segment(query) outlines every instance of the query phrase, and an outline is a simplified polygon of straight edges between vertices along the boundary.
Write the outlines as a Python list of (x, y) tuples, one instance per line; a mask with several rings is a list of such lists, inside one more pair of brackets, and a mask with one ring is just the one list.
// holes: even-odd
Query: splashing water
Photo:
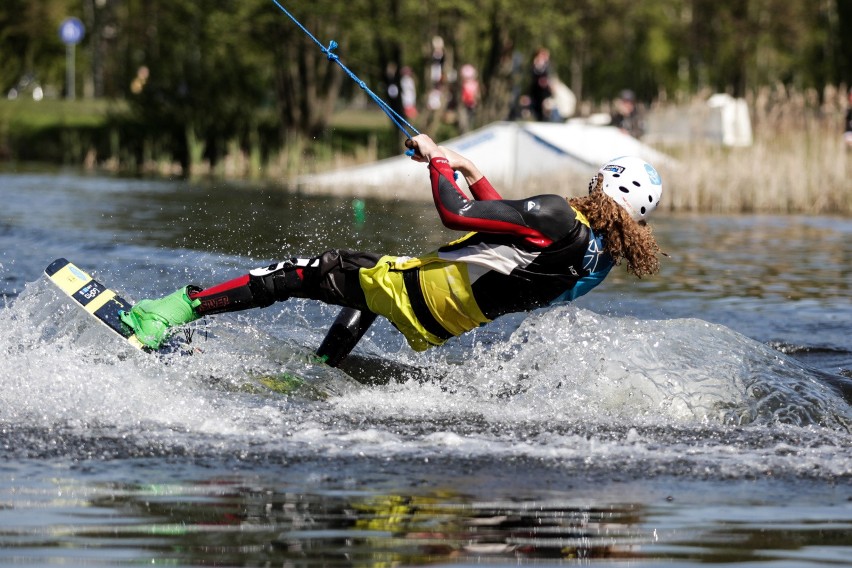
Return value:
[[(494, 420), (584, 421), (613, 423), (698, 422), (712, 424), (765, 424), (820, 425), (847, 430), (852, 422), (849, 406), (833, 388), (818, 379), (820, 374), (763, 345), (722, 326), (698, 320), (640, 321), (629, 318), (610, 318), (571, 306), (562, 306), (530, 316), (503, 345), (478, 346), (462, 367), (438, 359), (432, 368), (441, 385), (418, 398), (403, 388), (398, 391), (399, 401), (409, 413), (431, 415), (449, 407), (474, 406)], [(370, 395), (364, 395), (364, 404), (369, 404)], [(370, 410), (382, 412), (379, 404)]]
[[(231, 453), (242, 457), (278, 455), (375, 456), (509, 456), (513, 459), (569, 460), (596, 467), (629, 467), (638, 474), (648, 467), (677, 471), (686, 453), (719, 476), (774, 464), (778, 470), (819, 466), (828, 473), (848, 471), (850, 457), (831, 453), (852, 424), (848, 404), (813, 371), (778, 352), (719, 325), (688, 319), (653, 321), (607, 317), (570, 305), (538, 311), (503, 339), (471, 346), (462, 365), (439, 349), (422, 356), (405, 351), (387, 356), (392, 364), (383, 384), (363, 386), (341, 371), (309, 363), (309, 349), (260, 331), (250, 322), (234, 317), (208, 318), (199, 355), (151, 356), (126, 345), (42, 280), (28, 285), (12, 305), (0, 310), (0, 349), (6, 354), (0, 393), (0, 422), (18, 433), (16, 440), (25, 456), (86, 452), (94, 457)], [(280, 395), (262, 388), (253, 377), (278, 370), (297, 374), (322, 387), (326, 400)], [(292, 336), (310, 335), (306, 320), (290, 318)], [(733, 448), (746, 454), (733, 466), (723, 459)], [(381, 339), (372, 338), (365, 348), (378, 352)]]

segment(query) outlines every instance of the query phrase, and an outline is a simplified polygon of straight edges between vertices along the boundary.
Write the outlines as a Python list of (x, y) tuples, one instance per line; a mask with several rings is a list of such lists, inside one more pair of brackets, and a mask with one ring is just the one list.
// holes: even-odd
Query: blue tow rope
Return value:
[[(274, 4), (296, 24), (321, 50), (326, 56), (328, 60), (335, 63), (354, 81), (365, 91), (409, 140), (415, 135), (420, 134), (418, 130), (407, 121), (381, 98), (369, 89), (365, 82), (360, 79), (349, 69), (341, 62), (338, 56), (334, 51), (338, 46), (338, 43), (332, 39), (327, 47), (320, 42), (277, 0), (272, 0)], [(414, 149), (410, 149), (405, 152), (410, 156), (414, 155)]]

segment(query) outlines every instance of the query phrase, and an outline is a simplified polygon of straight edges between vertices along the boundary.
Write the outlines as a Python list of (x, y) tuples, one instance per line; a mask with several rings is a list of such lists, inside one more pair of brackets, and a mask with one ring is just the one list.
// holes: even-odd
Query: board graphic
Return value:
[(61, 290), (82, 307), (85, 311), (119, 335), (135, 347), (142, 350), (148, 350), (136, 336), (131, 328), (122, 322), (119, 315), (120, 311), (129, 311), (133, 305), (121, 297), (113, 290), (109, 289), (72, 263), (62, 257), (51, 263), (45, 270), (46, 276)]

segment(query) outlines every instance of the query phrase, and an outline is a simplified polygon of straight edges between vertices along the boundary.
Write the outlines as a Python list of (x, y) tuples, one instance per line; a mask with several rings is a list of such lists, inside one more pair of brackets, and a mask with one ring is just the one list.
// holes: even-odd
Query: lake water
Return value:
[[(152, 356), (131, 349), (74, 307), (40, 275), (53, 258), (66, 257), (133, 300), (162, 295), (190, 282), (210, 285), (279, 259), (341, 247), (405, 254), (423, 253), (452, 238), (428, 202), (367, 202), (363, 220), (354, 214), (351, 200), (298, 197), (253, 186), (117, 179), (64, 172), (0, 173), (0, 508), (0, 564), (377, 566), (427, 564), (512, 564), (846, 566), (852, 555), (852, 219), (821, 217), (659, 215), (654, 229), (669, 256), (660, 275), (637, 282), (619, 267), (603, 285), (576, 303), (504, 318), (427, 354), (412, 353), (388, 323), (379, 320), (360, 344), (345, 373), (308, 362), (337, 310), (298, 299), (266, 309), (203, 319), (194, 330), (195, 355)], [(304, 376), (329, 396), (278, 394), (265, 388), (257, 377), (282, 370)]]

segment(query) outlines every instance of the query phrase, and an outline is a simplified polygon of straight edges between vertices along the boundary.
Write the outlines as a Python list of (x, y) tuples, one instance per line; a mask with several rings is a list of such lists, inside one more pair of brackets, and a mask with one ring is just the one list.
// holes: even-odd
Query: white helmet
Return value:
[[(650, 213), (657, 207), (662, 195), (662, 180), (657, 171), (648, 163), (636, 157), (626, 156), (612, 159), (600, 168), (598, 175), (603, 177), (602, 190), (627, 211), (634, 220), (638, 221), (645, 220)], [(594, 189), (597, 180), (593, 179), (590, 190)]]

